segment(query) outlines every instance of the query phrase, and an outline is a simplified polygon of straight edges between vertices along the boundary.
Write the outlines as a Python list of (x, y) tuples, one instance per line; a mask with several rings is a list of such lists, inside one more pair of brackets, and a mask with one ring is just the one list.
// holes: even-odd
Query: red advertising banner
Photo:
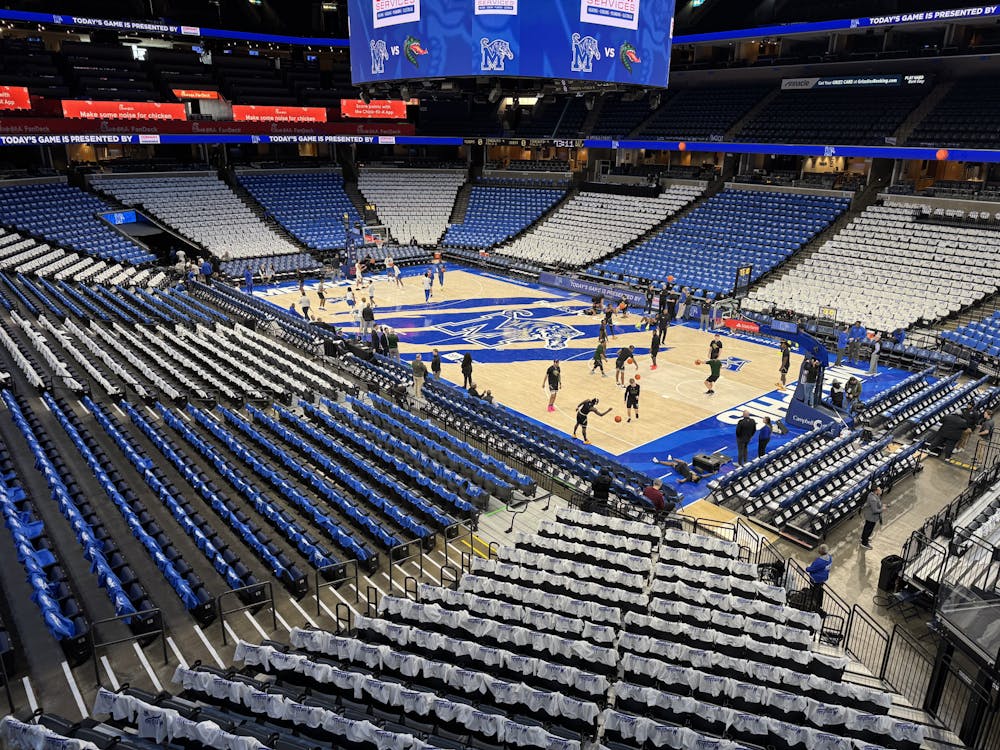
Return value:
[(320, 107), (279, 106), (238, 105), (232, 105), (233, 120), (239, 122), (275, 122), (298, 123), (325, 123), (327, 119), (327, 109)]
[(254, 135), (281, 136), (337, 135), (358, 136), (411, 136), (416, 133), (413, 123), (338, 122), (324, 123), (234, 122), (230, 121), (168, 121), (74, 120), (55, 117), (51, 118), (21, 117), (0, 117), (0, 136), (80, 134), (90, 133), (155, 135), (231, 135), (235, 136)]
[(758, 324), (752, 321), (743, 319), (725, 318), (723, 321), (723, 325), (733, 331), (737, 331), (753, 333), (759, 333), (760, 327)]
[(181, 89), (172, 89), (173, 94), (177, 99), (197, 100), (214, 100), (219, 99), (220, 95), (217, 91), (205, 90)]
[(172, 120), (186, 120), (185, 104), (175, 103), (62, 100), (63, 116), (69, 118), (98, 119), (114, 120), (119, 119), (161, 121)]
[(362, 100), (346, 99), (341, 99), (341, 116), (348, 118), (381, 119), (394, 119), (398, 120), (405, 119), (407, 115), (406, 111), (407, 103), (401, 100), (373, 100), (365, 104)]
[(31, 103), (28, 88), (19, 86), (0, 85), (0, 110), (8, 110), (31, 109)]

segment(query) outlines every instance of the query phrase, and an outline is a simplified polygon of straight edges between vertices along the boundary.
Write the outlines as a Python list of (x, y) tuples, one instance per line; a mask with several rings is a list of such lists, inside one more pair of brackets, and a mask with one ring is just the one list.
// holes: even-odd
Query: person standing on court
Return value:
[(417, 400), (422, 399), (422, 388), (426, 377), (427, 371), (426, 365), (423, 363), (421, 354), (417, 353), (411, 366), (414, 382), (414, 395)]
[(628, 386), (625, 389), (624, 398), (627, 416), (627, 422), (632, 422), (632, 412), (634, 411), (637, 422), (639, 418), (639, 405), (640, 385), (636, 382), (634, 378), (630, 378)]
[(706, 297), (700, 301), (699, 307), (700, 309), (700, 330), (707, 332), (710, 328), (711, 316), (711, 301)]
[(806, 568), (811, 584), (811, 610), (822, 613), (822, 608), (825, 584), (828, 580), (832, 563), (832, 557), (826, 544), (821, 544), (817, 550), (817, 558)]
[(253, 294), (254, 290), (253, 272), (249, 264), (245, 269), (244, 274), (245, 290), (247, 294)]
[(773, 431), (772, 423), (770, 417), (766, 416), (763, 419), (763, 424), (757, 434), (758, 442), (757, 457), (759, 458), (765, 455), (769, 441), (772, 437)]
[(876, 523), (881, 524), (883, 521), (883, 513), (884, 507), (882, 499), (883, 490), (880, 486), (874, 485), (870, 490), (866, 498), (862, 507), (862, 512), (864, 519), (860, 542), (860, 546), (867, 550), (872, 549), (870, 542), (871, 535), (875, 527)]
[(461, 363), (461, 372), (463, 376), (463, 387), (467, 389), (472, 386), (473, 380), (472, 382), (473, 361), (470, 353), (466, 352), (463, 356)]
[(714, 337), (710, 342), (708, 359), (719, 359), (723, 347), (723, 343), (718, 333)]
[(598, 343), (593, 356), (592, 367), (590, 374), (594, 374), (599, 368), (603, 377), (607, 377), (604, 368), (604, 361), (606, 361), (606, 339), (603, 340), (599, 338)]
[(298, 302), (301, 314), (307, 321), (311, 321), (312, 319), (310, 315), (310, 301), (308, 295), (303, 291)]
[(438, 349), (433, 349), (431, 364), (431, 371), (435, 379), (441, 380), (442, 363)]
[(638, 364), (636, 361), (634, 351), (634, 344), (620, 349), (616, 358), (615, 364), (616, 372), (616, 385), (625, 388), (625, 378), (624, 374), (626, 362), (634, 365), (637, 372)]
[(835, 367), (840, 365), (845, 358), (849, 344), (850, 336), (848, 327), (846, 325), (842, 327), (837, 336), (836, 351), (837, 356), (834, 365)]
[(876, 376), (878, 373), (878, 364), (882, 345), (881, 334), (876, 334), (872, 341), (872, 351), (870, 357), (868, 375)]
[(429, 303), (431, 297), (431, 293), (433, 282), (433, 277), (429, 271), (424, 274), (423, 281), (423, 288), (425, 296), (425, 303)]
[(319, 284), (317, 291), (318, 296), (319, 300), (319, 310), (325, 310), (326, 301), (325, 284), (325, 280), (321, 278)]
[(650, 347), (650, 355), (652, 363), (650, 370), (657, 370), (657, 358), (660, 347), (660, 339), (658, 330), (654, 330), (652, 336)]
[(661, 345), (665, 340), (670, 323), (670, 319), (667, 313), (662, 310), (658, 314), (656, 322), (659, 344)]
[(648, 314), (652, 312), (653, 306), (654, 290), (651, 280), (647, 285), (645, 291), (645, 299), (644, 314)]
[(443, 290), (445, 275), (445, 264), (444, 260), (440, 260), (438, 264), (438, 275), (439, 285)]
[(688, 287), (682, 287), (677, 302), (677, 317), (681, 324), (683, 324), (685, 319), (685, 315), (687, 311), (687, 307), (689, 292)]
[(374, 312), (370, 303), (365, 302), (361, 312), (361, 336), (363, 340), (372, 330), (374, 322)]
[(783, 390), (786, 386), (787, 374), (790, 368), (790, 342), (786, 340), (782, 340), (780, 347), (779, 385)]
[(556, 358), (546, 371), (542, 387), (548, 390), (549, 396), (549, 400), (547, 408), (548, 412), (555, 412), (555, 403), (558, 392), (561, 387), (561, 370), (559, 364), (559, 360)]
[(590, 413), (594, 413), (601, 417), (605, 416), (612, 411), (610, 407), (602, 413), (595, 408), (599, 402), (599, 398), (595, 398), (586, 400), (578, 404), (576, 411), (576, 423), (573, 430), (573, 437), (576, 438), (577, 430), (582, 428), (582, 439), (585, 444), (590, 444), (587, 434), (588, 416)]
[(867, 339), (867, 331), (860, 321), (856, 321), (850, 329), (848, 341), (848, 357), (852, 365), (860, 362), (860, 350), (862, 342)]
[(748, 462), (748, 446), (751, 439), (757, 431), (757, 426), (755, 420), (750, 416), (749, 411), (743, 409), (742, 417), (737, 424), (736, 429), (736, 436), (738, 452), (737, 464), (741, 466)]

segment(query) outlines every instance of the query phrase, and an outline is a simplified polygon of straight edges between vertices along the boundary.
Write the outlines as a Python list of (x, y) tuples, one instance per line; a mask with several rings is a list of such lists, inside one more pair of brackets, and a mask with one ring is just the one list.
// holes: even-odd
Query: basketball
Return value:
[(635, 364), (634, 359), (635, 358), (630, 358), (627, 360), (628, 364)]
[(618, 416), (615, 416), (614, 420), (616, 423), (620, 423), (622, 422), (622, 418), (620, 415), (616, 415)]
[(676, 278), (672, 275), (668, 275), (667, 277), (667, 281), (672, 283), (675, 279)]
[(638, 374), (637, 373), (634, 377), (635, 380), (637, 381), (641, 379), (641, 376)]
[(695, 365), (699, 366), (703, 364), (704, 363), (700, 360), (695, 360)]

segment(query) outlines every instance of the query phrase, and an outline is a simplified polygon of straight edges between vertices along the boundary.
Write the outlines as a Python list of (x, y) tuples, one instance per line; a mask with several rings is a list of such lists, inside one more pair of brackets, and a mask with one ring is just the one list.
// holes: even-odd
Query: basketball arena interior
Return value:
[(1000, 750), (1000, 440), (991, 414), (1000, 407), (1000, 7), (934, 0), (153, 0), (0, 2), (0, 747), (4, 750), (466, 750)]

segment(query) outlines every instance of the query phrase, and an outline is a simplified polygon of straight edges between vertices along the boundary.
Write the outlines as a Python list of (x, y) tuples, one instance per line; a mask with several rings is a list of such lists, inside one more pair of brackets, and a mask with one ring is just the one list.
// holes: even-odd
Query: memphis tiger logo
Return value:
[(409, 62), (416, 67), (419, 67), (418, 57), (429, 54), (429, 50), (423, 47), (421, 41), (410, 34), (404, 41), (404, 55)]
[(619, 49), (619, 58), (622, 64), (630, 75), (634, 65), (642, 62), (634, 45), (627, 41), (622, 43)]
[(571, 37), (572, 55), (571, 70), (574, 72), (593, 73), (593, 61), (602, 59), (598, 40), (592, 36), (582, 36), (574, 32)]
[(731, 356), (722, 360), (722, 365), (723, 369), (733, 372), (739, 372), (751, 361), (732, 356)]
[(483, 37), (480, 42), (481, 48), (481, 71), (505, 72), (506, 61), (514, 59), (514, 54), (508, 41), (503, 39), (497, 39), (493, 40)]
[(371, 64), (371, 75), (383, 75), (385, 62), (389, 60), (389, 54), (385, 40), (370, 40)]
[(583, 332), (576, 328), (556, 320), (541, 319), (541, 316), (551, 316), (565, 313), (555, 308), (543, 308), (536, 310), (517, 310), (499, 311), (452, 323), (443, 322), (433, 326), (436, 330), (452, 337), (463, 339), (468, 343), (480, 345), (487, 348), (500, 348), (506, 345), (524, 342), (539, 342), (550, 350), (566, 349), (570, 341), (585, 336)]

